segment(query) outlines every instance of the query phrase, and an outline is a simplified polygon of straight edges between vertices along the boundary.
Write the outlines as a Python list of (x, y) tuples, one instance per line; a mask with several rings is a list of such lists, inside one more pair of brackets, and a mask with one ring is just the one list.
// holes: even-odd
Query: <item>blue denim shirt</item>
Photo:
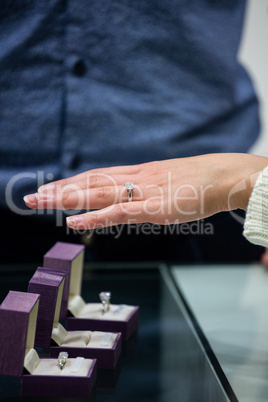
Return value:
[(91, 168), (135, 163), (215, 152), (246, 152), (255, 140), (259, 131), (258, 108), (256, 97), (248, 75), (236, 60), (244, 17), (245, 0), (214, 0), (89, 0), (2, 0), (0, 14), (0, 204), (5, 205), (5, 190), (11, 188), (14, 202), (22, 207), (21, 197), (26, 193), (36, 191), (37, 172), (43, 172), (45, 181), (66, 177)]

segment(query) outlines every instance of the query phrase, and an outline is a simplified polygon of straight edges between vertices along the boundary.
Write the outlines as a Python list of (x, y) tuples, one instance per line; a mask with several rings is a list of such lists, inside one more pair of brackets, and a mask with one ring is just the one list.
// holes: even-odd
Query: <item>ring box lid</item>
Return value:
[(28, 292), (40, 294), (40, 298), (36, 329), (35, 346), (47, 348), (50, 346), (53, 327), (53, 325), (59, 321), (62, 298), (65, 280), (65, 272), (56, 270), (49, 269), (42, 267), (38, 267), (30, 281), (28, 287)]
[(1, 325), (0, 334), (0, 375), (19, 377), (23, 375), (25, 356), (28, 350), (34, 348), (36, 323), (39, 304), (39, 294), (27, 293), (24, 292), (10, 291), (4, 300), (0, 307), (0, 321)]
[(60, 318), (64, 318), (67, 316), (68, 306), (68, 301), (70, 297), (81, 294), (81, 289), (83, 269), (84, 257), (84, 252), (85, 246), (71, 243), (57, 242), (44, 256), (43, 262), (43, 266), (47, 268), (64, 271), (66, 273), (65, 280), (65, 284), (63, 294), (61, 311)]

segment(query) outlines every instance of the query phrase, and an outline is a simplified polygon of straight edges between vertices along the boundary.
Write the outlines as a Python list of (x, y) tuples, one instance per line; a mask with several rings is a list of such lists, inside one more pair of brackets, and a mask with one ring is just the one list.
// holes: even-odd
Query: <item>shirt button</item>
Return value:
[(76, 62), (73, 67), (73, 74), (80, 77), (84, 76), (86, 73), (86, 65), (83, 60), (80, 60), (76, 61)]
[(69, 166), (71, 170), (75, 170), (78, 169), (79, 165), (79, 157), (78, 155), (74, 155), (71, 159), (70, 161), (70, 165)]

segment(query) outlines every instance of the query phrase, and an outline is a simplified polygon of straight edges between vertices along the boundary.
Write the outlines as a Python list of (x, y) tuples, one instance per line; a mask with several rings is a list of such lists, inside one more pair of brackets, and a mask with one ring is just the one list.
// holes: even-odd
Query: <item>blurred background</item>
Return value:
[(248, 0), (246, 19), (244, 27), (244, 31), (240, 49), (239, 59), (244, 64), (251, 75), (255, 85), (256, 90), (258, 94), (261, 105), (261, 120), (262, 124), (261, 135), (251, 151), (252, 153), (257, 155), (268, 156), (268, 73), (268, 53), (263, 44), (267, 41), (268, 35), (268, 0), (257, 1), (255, 0)]

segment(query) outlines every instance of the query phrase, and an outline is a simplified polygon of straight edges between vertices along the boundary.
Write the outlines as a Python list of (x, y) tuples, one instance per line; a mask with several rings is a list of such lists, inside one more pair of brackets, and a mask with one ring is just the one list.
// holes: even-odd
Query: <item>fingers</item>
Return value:
[(101, 210), (87, 213), (70, 217), (66, 219), (67, 224), (70, 228), (80, 230), (95, 229), (99, 227), (105, 227), (123, 224), (132, 224), (136, 223), (149, 222), (154, 223), (154, 216), (151, 217), (147, 215), (143, 207), (144, 203), (143, 201), (134, 201), (136, 202), (124, 203), (118, 204), (110, 206)]
[(124, 183), (130, 180), (132, 176), (137, 174), (140, 170), (139, 165), (134, 166), (125, 166), (113, 167), (101, 169), (96, 169), (82, 173), (72, 177), (64, 179), (49, 183), (40, 187), (38, 190), (39, 193), (43, 193), (47, 192), (52, 193), (59, 191), (63, 189), (68, 190), (68, 187), (71, 190), (74, 186), (78, 187), (82, 190), (87, 188), (108, 186), (115, 185), (119, 185)]
[[(67, 219), (67, 223), (71, 228), (82, 229), (91, 229), (102, 226), (109, 226), (127, 223), (140, 223), (144, 222), (157, 223), (160, 221), (159, 216), (159, 205), (163, 205), (164, 201), (163, 179), (160, 185), (156, 183), (152, 184), (152, 173), (144, 171), (143, 165), (136, 165), (93, 170), (65, 179), (48, 184), (41, 187), (36, 194), (30, 194), (24, 197), (25, 202), (29, 208), (35, 209), (88, 210), (94, 210), (94, 212), (73, 216)], [(136, 184), (132, 192), (132, 202), (127, 202), (130, 200), (128, 191), (124, 184), (132, 181)], [(151, 170), (151, 164), (148, 164), (148, 169)], [(154, 180), (156, 180), (156, 174), (154, 171)], [(155, 208), (158, 216), (153, 212)], [(136, 183), (142, 184), (141, 188)]]
[[(82, 208), (100, 208), (116, 202), (125, 202), (124, 196), (118, 197), (119, 189), (126, 192), (124, 185), (133, 176), (125, 175), (112, 176), (112, 175), (97, 171), (93, 174), (92, 172), (87, 172), (73, 177), (69, 179), (65, 179), (42, 186), (38, 189), (38, 193), (25, 195), (24, 200), (28, 207), (33, 209), (37, 208), (78, 209), (79, 205)], [(117, 171), (117, 168), (112, 168), (116, 171)], [(135, 191), (137, 196), (137, 188)], [(97, 200), (101, 200), (100, 204)]]
[[(110, 186), (86, 189), (87, 190), (70, 190), (58, 191), (54, 193), (49, 192), (47, 193), (38, 193), (26, 196), (24, 199), (28, 207), (34, 209), (56, 209), (65, 210), (69, 209), (82, 210), (99, 209), (107, 207), (111, 205), (123, 203), (129, 201), (128, 192), (124, 185), (118, 186)], [(163, 198), (164, 196), (162, 189), (156, 186), (147, 185), (142, 188), (136, 185), (132, 193), (132, 201), (140, 201), (156, 197)]]
[(123, 187), (113, 186), (107, 186), (94, 189), (95, 188), (90, 189), (74, 191), (68, 191), (58, 192), (55, 194), (44, 193), (40, 193), (36, 194), (37, 201), (37, 208), (43, 208), (50, 209), (50, 208), (63, 210), (72, 209), (80, 210), (85, 209), (89, 210), (92, 209), (98, 209), (102, 208), (121, 202), (127, 202), (127, 193), (125, 192)]

